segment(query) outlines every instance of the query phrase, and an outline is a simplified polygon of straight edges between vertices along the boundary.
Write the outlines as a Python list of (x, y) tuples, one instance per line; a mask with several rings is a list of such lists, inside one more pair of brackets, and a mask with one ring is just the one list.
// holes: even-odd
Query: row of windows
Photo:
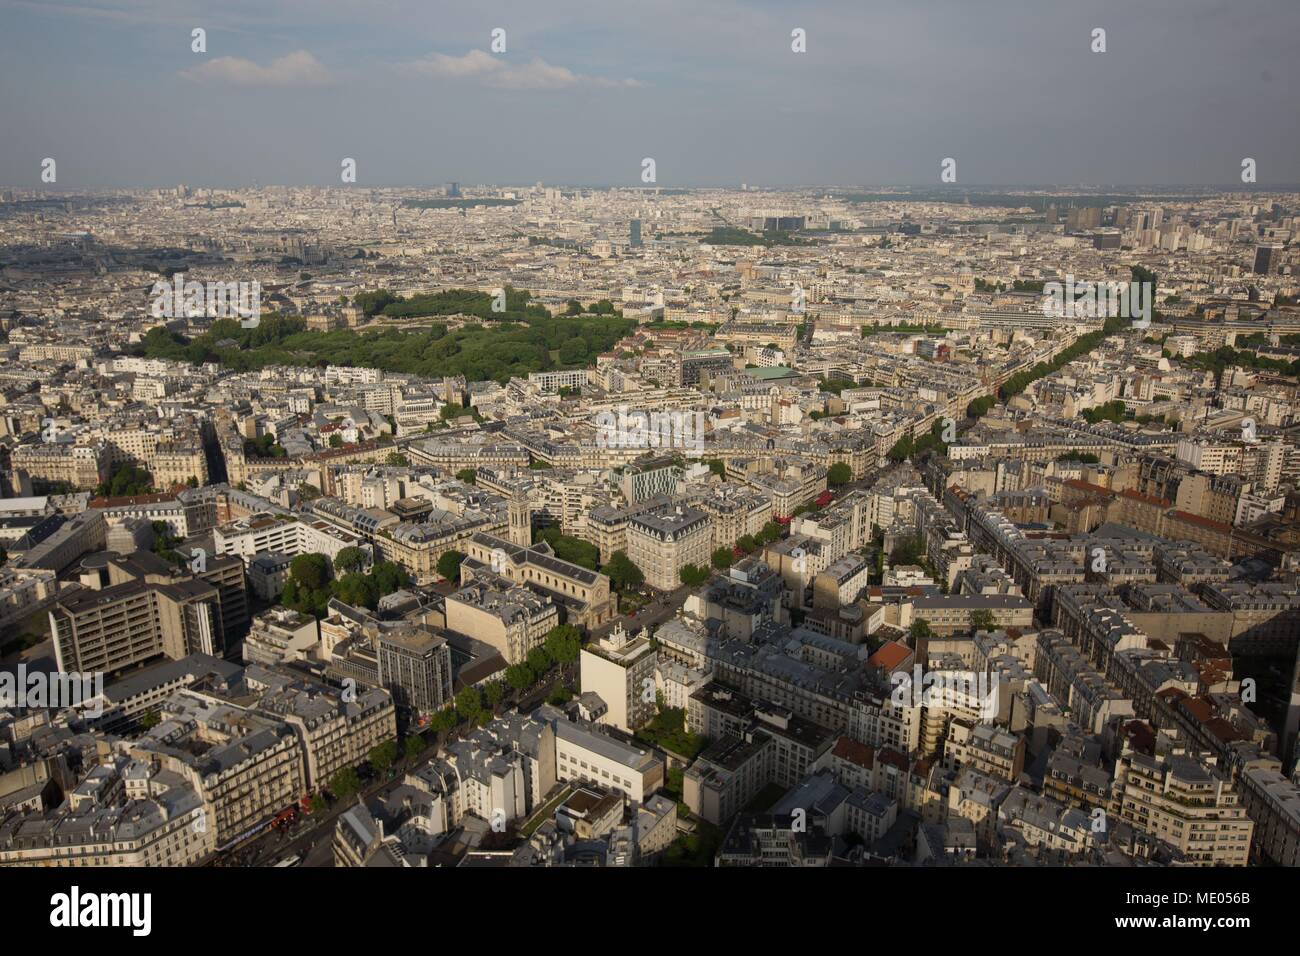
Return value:
[(593, 763), (590, 767), (586, 761), (582, 761), (566, 753), (560, 753), (560, 759), (562, 763), (566, 762), (570, 763), (569, 772), (578, 775), (579, 767), (583, 771), (588, 771), (594, 780), (599, 769), (600, 776), (615, 786), (623, 789), (627, 792), (632, 792), (632, 780), (615, 777), (611, 777), (609, 771), (597, 768)]

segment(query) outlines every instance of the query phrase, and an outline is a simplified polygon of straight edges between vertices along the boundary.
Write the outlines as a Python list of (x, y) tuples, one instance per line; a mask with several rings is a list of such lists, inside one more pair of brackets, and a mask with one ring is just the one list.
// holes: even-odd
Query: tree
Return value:
[(994, 614), (989, 609), (981, 608), (972, 612), (971, 617), (972, 630), (977, 631), (986, 631), (993, 630), (995, 626)]
[(909, 629), (909, 635), (914, 644), (918, 641), (928, 639), (934, 636), (932, 629), (926, 620), (922, 618), (917, 618), (912, 623)]
[(602, 570), (610, 579), (611, 583), (617, 591), (622, 591), (640, 586), (644, 581), (644, 575), (640, 568), (621, 550), (617, 550), (612, 555)]
[(396, 451), (389, 453), (386, 459), (386, 464), (391, 466), (402, 467), (409, 466), (409, 461), (406, 455)]
[(334, 448), (342, 447), (343, 441), (341, 435), (336, 432), (331, 434), (328, 440), (329, 447)]
[(536, 535), (536, 540), (548, 543), (559, 559), (596, 571), (599, 565), (599, 549), (589, 542), (563, 534), (557, 527), (541, 528)]
[(466, 556), (461, 552), (454, 550), (448, 550), (441, 555), (436, 564), (436, 571), (443, 578), (449, 581), (458, 581), (461, 565)]
[(842, 486), (848, 483), (852, 480), (852, 471), (848, 464), (841, 462), (837, 462), (828, 469), (827, 476), (828, 485), (837, 486)]
[(371, 572), (379, 597), (391, 594), (408, 586), (412, 580), (410, 575), (402, 565), (389, 561), (380, 561), (375, 564)]
[(692, 587), (701, 585), (707, 581), (709, 576), (709, 572), (707, 568), (702, 567), (692, 564), (686, 564), (679, 571), (679, 580), (684, 584)]
[(925, 554), (924, 543), (919, 536), (911, 536), (897, 542), (890, 556), (890, 566), (907, 565), (916, 565)]
[(534, 673), (540, 676), (546, 673), (551, 668), (553, 661), (550, 655), (543, 646), (539, 646), (532, 649), (528, 654), (526, 660), (529, 667)]
[(517, 692), (521, 693), (533, 685), (535, 677), (532, 671), (526, 663), (518, 663), (506, 667), (505, 678), (508, 685)]
[(758, 549), (758, 542), (754, 536), (746, 534), (741, 536), (737, 542), (737, 547), (747, 554), (751, 554)]
[(430, 716), (430, 727), (437, 733), (444, 733), (453, 729), (456, 725), (458, 721), (458, 715), (453, 707), (447, 707)]
[(333, 561), (335, 570), (344, 573), (363, 570), (369, 562), (369, 556), (365, 550), (357, 547), (346, 547), (338, 552)]
[(733, 554), (732, 549), (725, 547), (721, 547), (712, 552), (711, 561), (713, 567), (718, 570), (724, 570), (730, 567), (733, 559)]
[(97, 487), (95, 493), (100, 496), (113, 497), (132, 496), (153, 492), (152, 475), (145, 469), (126, 463), (118, 467), (107, 480)]
[(455, 476), (458, 480), (468, 484), (475, 484), (477, 475), (476, 469), (472, 468), (466, 468), (457, 472)]
[(379, 773), (383, 773), (390, 769), (397, 758), (398, 749), (396, 741), (391, 739), (377, 745), (370, 751), (369, 760), (372, 767)]
[(544, 642), (543, 647), (550, 658), (561, 664), (571, 664), (580, 657), (581, 643), (580, 634), (576, 627), (566, 624), (556, 626), (548, 634)]
[(331, 792), (338, 799), (347, 800), (361, 791), (360, 780), (355, 770), (351, 768), (344, 768), (331, 777), (328, 785)]
[(493, 681), (484, 686), (484, 696), (488, 705), (494, 710), (501, 704), (504, 698), (505, 686), (499, 681)]
[(586, 341), (580, 337), (575, 337), (567, 340), (561, 345), (558, 355), (560, 363), (567, 365), (578, 365), (583, 364), (587, 361), (588, 346)]
[(462, 688), (455, 698), (455, 709), (470, 724), (478, 724), (483, 712), (481, 691), (475, 686), (470, 685)]
[(782, 526), (777, 521), (767, 521), (757, 536), (758, 541), (763, 544), (771, 543), (779, 539), (782, 533)]
[(296, 583), (311, 590), (318, 590), (324, 588), (330, 577), (328, 561), (324, 555), (319, 553), (306, 553), (294, 557), (290, 564), (290, 574)]
[(343, 602), (354, 607), (366, 607), (372, 609), (377, 607), (379, 595), (374, 581), (372, 577), (355, 572), (351, 572), (334, 582), (331, 588), (334, 597)]
[(914, 450), (914, 445), (911, 437), (905, 435), (897, 441), (887, 454), (887, 458), (896, 463), (902, 462), (911, 456)]
[(423, 737), (418, 734), (412, 734), (405, 738), (403, 748), (405, 757), (409, 760), (414, 760), (423, 752), (427, 745)]

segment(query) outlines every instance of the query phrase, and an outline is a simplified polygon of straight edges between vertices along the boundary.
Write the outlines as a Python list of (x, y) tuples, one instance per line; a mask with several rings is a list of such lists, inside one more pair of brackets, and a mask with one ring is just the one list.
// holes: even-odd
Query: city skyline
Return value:
[[(852, 3), (756, 4), (656, 0), (631, 9), (501, 3), (466, 10), (395, 1), (361, 18), (346, 4), (192, 4), (184, 10), (146, 0), (89, 5), (11, 1), (2, 5), (9, 28), (0, 43), (0, 117), (8, 132), (0, 148), (0, 177), (7, 188), (39, 187), (41, 159), (59, 160), (59, 188), (337, 183), (340, 159), (357, 159), (357, 187), (444, 181), (638, 184), (643, 157), (656, 158), (659, 186), (826, 183), (938, 184), (941, 159), (958, 160), (958, 183), (1192, 183), (1232, 185), (1244, 156), (1257, 160), (1259, 187), (1300, 181), (1300, 137), (1293, 106), (1300, 82), (1287, 39), (1300, 13), (1284, 0), (1168, 2), (1039, 5), (1029, 18), (1016, 3), (886, 3), (863, 17)], [(193, 28), (205, 29), (205, 54), (191, 51)], [(1106, 52), (1092, 52), (1096, 28), (1106, 30)], [(792, 52), (795, 29), (805, 31), (805, 53)], [(496, 29), (504, 30), (504, 52), (490, 53)]]

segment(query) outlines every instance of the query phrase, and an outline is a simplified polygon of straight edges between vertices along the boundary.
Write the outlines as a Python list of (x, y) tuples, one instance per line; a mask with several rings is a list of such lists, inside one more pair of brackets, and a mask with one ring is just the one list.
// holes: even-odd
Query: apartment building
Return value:
[(580, 685), (583, 693), (596, 693), (609, 708), (600, 722), (610, 724), (624, 731), (631, 732), (654, 717), (656, 710), (656, 672), (658, 657), (647, 632), (633, 638), (619, 622), (606, 636), (583, 646), (580, 653)]
[(649, 749), (624, 743), (600, 732), (597, 727), (583, 722), (566, 720), (562, 715), (551, 717), (555, 743), (555, 770), (558, 780), (591, 782), (621, 793), (637, 804), (643, 804), (665, 782), (665, 769), (662, 761)]
[(269, 609), (253, 618), (249, 632), (242, 644), (243, 662), (273, 666), (277, 664), (304, 660), (314, 656), (319, 642), (319, 631), (316, 619), (310, 615), (305, 615), (291, 609), (277, 606)]
[(1100, 733), (1113, 718), (1134, 716), (1133, 702), (1108, 683), (1102, 674), (1059, 631), (1045, 630), (1039, 633), (1033, 676), (1044, 682), (1050, 694), (1063, 705), (1069, 708), (1073, 722), (1092, 733)]
[(15, 447), (10, 455), (13, 470), (22, 470), (30, 479), (58, 486), (62, 485), (78, 490), (91, 490), (109, 478), (111, 469), (109, 452), (103, 442), (92, 445), (68, 445), (57, 442)]
[(1294, 781), (1282, 775), (1274, 765), (1243, 768), (1236, 781), (1246, 813), (1254, 823), (1253, 844), (1258, 856), (1275, 865), (1289, 867), (1300, 866), (1300, 789)]
[(303, 755), (295, 730), (286, 722), (193, 690), (178, 690), (160, 707), (161, 722), (130, 743), (130, 753), (141, 760), (155, 762), (189, 779), (216, 818), (203, 824), (215, 830), (219, 848), (247, 833), (288, 806), (296, 804), (307, 791)]
[(450, 646), (445, 636), (415, 625), (405, 624), (381, 629), (376, 638), (379, 683), (391, 692), (398, 705), (420, 714), (432, 714), (446, 706), (453, 697), (453, 671)]
[(387, 690), (376, 688), (347, 692), (310, 681), (295, 679), (254, 668), (244, 678), (251, 686), (260, 687), (265, 681), (265, 688), (256, 705), (257, 710), (283, 721), (295, 730), (303, 756), (304, 782), (309, 791), (319, 791), (341, 770), (354, 767), (365, 761), (376, 746), (396, 739), (397, 731), (393, 696)]
[(943, 762), (948, 768), (969, 767), (981, 772), (1016, 784), (1025, 761), (1025, 742), (1022, 736), (988, 724), (973, 724), (967, 721), (955, 719), (949, 722), (943, 746)]
[(1137, 752), (1122, 755), (1116, 762), (1112, 809), (1119, 819), (1181, 851), (1190, 863), (1201, 866), (1245, 866), (1248, 861), (1254, 826), (1231, 781), (1192, 757), (1175, 755), (1154, 758)]
[(706, 513), (690, 506), (666, 505), (655, 510), (637, 514), (629, 518), (627, 524), (627, 556), (643, 572), (647, 584), (660, 590), (670, 591), (680, 587), (679, 571), (688, 564), (704, 567), (709, 566), (712, 540), (711, 520)]
[(559, 607), (547, 597), (540, 596), (528, 588), (499, 578), (492, 580), (476, 580), (446, 598), (446, 627), (450, 630), (490, 644), (510, 665), (524, 661), (530, 651), (541, 644), (550, 630), (560, 623)]
[(292, 556), (309, 553), (321, 553), (332, 561), (344, 548), (359, 548), (368, 553), (372, 549), (359, 538), (322, 520), (306, 521), (268, 512), (261, 512), (217, 527), (212, 531), (216, 554), (240, 556), (248, 564), (261, 554), (282, 554)]
[(206, 824), (213, 810), (187, 776), (143, 760), (115, 757), (111, 763), (92, 766), (56, 809), (47, 814), (14, 814), (0, 822), (0, 866), (75, 867), (180, 867), (201, 864), (217, 847), (217, 830)]

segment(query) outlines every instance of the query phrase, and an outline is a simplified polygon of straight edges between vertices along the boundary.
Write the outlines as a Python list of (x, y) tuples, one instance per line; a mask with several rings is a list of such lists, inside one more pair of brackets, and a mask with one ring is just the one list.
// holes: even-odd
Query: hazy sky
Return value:
[[(0, 186), (40, 188), (41, 159), (56, 158), (59, 189), (165, 185), (340, 184), (340, 161), (355, 157), (359, 186), (530, 182), (640, 185), (641, 158), (656, 159), (658, 185), (938, 184), (941, 159), (956, 158), (959, 184), (1239, 184), (1242, 157), (1257, 159), (1259, 186), (1300, 182), (1299, 57), (1300, 0), (648, 0), (465, 0), (0, 0)], [(489, 53), (493, 28), (506, 30), (506, 54)], [(194, 27), (207, 30), (207, 54), (190, 51)], [(807, 53), (790, 51), (794, 28), (806, 30)], [(1106, 29), (1106, 53), (1090, 52), (1095, 27)]]

